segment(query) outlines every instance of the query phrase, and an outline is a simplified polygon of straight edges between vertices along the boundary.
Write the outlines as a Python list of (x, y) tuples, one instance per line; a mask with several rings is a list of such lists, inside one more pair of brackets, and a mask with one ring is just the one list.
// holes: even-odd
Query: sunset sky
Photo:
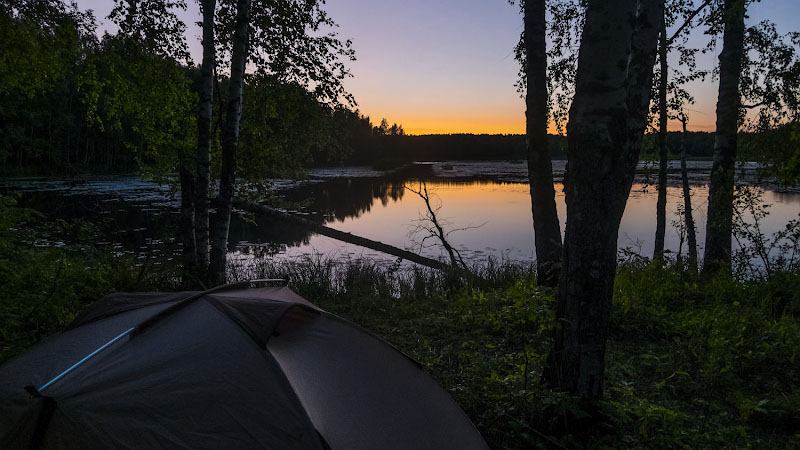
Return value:
[[(347, 89), (355, 96), (360, 110), (376, 123), (382, 118), (401, 124), (410, 134), (449, 133), (524, 133), (524, 103), (514, 86), (519, 66), (514, 59), (513, 50), (522, 30), (522, 19), (517, 5), (509, 5), (507, 0), (327, 0), (326, 9), (339, 26), (340, 37), (352, 39), (357, 58), (350, 66), (353, 77), (346, 82)], [(779, 32), (800, 31), (800, 0), (764, 0), (751, 6), (748, 23), (769, 19), (777, 24)], [(713, 131), (716, 82), (707, 81), (690, 87), (698, 102), (690, 108), (690, 130)], [(189, 28), (187, 33), (193, 56), (200, 63), (200, 29), (193, 24), (201, 19), (196, 2), (188, 0), (189, 8), (183, 17)], [(94, 9), (102, 28), (110, 26), (105, 18), (114, 4), (107, 0), (77, 0), (81, 9)], [(719, 47), (714, 55), (706, 55), (699, 63), (700, 68), (711, 68), (716, 63)]]

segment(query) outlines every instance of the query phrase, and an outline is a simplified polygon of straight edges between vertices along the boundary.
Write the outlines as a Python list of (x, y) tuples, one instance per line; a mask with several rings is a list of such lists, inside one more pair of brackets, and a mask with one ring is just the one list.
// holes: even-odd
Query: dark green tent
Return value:
[(205, 292), (112, 294), (99, 301), (78, 317), (67, 331), (50, 339), (0, 367), (0, 448), (4, 449), (365, 449), (486, 449), (486, 443), (457, 404), (418, 364), (385, 342), (353, 324), (319, 309), (286, 287), (250, 288), (242, 285)]

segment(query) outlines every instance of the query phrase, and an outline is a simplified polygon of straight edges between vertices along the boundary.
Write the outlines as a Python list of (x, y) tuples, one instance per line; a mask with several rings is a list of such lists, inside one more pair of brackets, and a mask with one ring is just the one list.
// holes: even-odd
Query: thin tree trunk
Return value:
[(181, 217), (180, 224), (183, 246), (183, 282), (187, 287), (191, 282), (192, 278), (196, 276), (197, 256), (197, 251), (195, 237), (195, 226), (194, 189), (195, 181), (192, 176), (191, 171), (187, 169), (187, 164), (185, 156), (180, 161), (179, 175), (181, 194)]
[(214, 26), (214, 16), (216, 0), (202, 0), (201, 4), (203, 15), (203, 55), (199, 93), (198, 118), (198, 143), (196, 159), (196, 186), (194, 190), (195, 225), (194, 233), (197, 252), (198, 270), (202, 272), (208, 269), (209, 259), (209, 200), (210, 178), (211, 128), (213, 113), (213, 95), (215, 59)]
[(660, 75), (658, 95), (659, 115), (659, 129), (657, 137), (659, 153), (659, 165), (658, 192), (656, 218), (656, 231), (653, 258), (654, 262), (663, 260), (666, 225), (667, 183), (667, 168), (668, 164), (666, 140), (667, 132), (667, 99), (668, 63), (667, 59), (668, 49), (665, 14), (662, 14), (661, 23), (661, 35), (659, 42)]
[(703, 273), (713, 273), (730, 266), (734, 188), (734, 174), (737, 142), (738, 118), (740, 103), (739, 83), (743, 55), (745, 0), (725, 0), (723, 13), (725, 24), (723, 39), (723, 47), (719, 57), (720, 71), (716, 129), (714, 154), (709, 192), (704, 262)]
[(250, 0), (238, 0), (231, 61), (231, 72), (227, 102), (225, 122), (222, 131), (222, 168), (220, 181), (219, 194), (216, 204), (216, 211), (211, 232), (211, 251), (209, 269), (209, 281), (215, 285), (224, 284), (226, 277), (226, 256), (235, 182), (236, 152), (238, 144), (239, 130), (242, 108), (243, 79), (245, 70), (249, 22)]
[(546, 25), (545, 18), (545, 0), (524, 0), (524, 42), (526, 50), (526, 76), (527, 90), (526, 94), (527, 120), (526, 128), (528, 167), (536, 250), (538, 282), (542, 285), (553, 287), (557, 285), (560, 271), (562, 247), (560, 226), (557, 213), (551, 160), (548, 149), (547, 136), (548, 106), (546, 45), (545, 40)]
[(633, 180), (645, 125), (663, 5), (663, 0), (590, 0), (587, 5), (586, 18), (579, 55), (575, 94), (568, 125), (568, 167), (566, 179), (567, 222), (558, 297), (556, 337), (543, 377), (552, 387), (574, 393), (587, 402), (601, 397), (603, 388), (605, 346), (610, 318), (612, 291), (616, 267), (618, 229)]
[(687, 236), (688, 244), (688, 266), (693, 273), (697, 274), (697, 249), (696, 232), (692, 208), (690, 187), (688, 177), (686, 158), (686, 145), (687, 119), (683, 116), (682, 121), (683, 130), (681, 142), (681, 172), (684, 202), (684, 213)]

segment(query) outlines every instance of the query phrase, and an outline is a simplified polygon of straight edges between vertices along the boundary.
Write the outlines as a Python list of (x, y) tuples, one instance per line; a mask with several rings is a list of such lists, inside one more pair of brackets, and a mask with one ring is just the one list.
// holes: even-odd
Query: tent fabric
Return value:
[(199, 292), (179, 292), (175, 293), (117, 293), (109, 294), (82, 311), (69, 325), (68, 330), (85, 324), (106, 318), (119, 313), (142, 308), (146, 306), (168, 303), (173, 303)]
[[(280, 364), (310, 417), (332, 448), (359, 450), (382, 449), (466, 449), (481, 448), (482, 438), (450, 396), (431, 378), (407, 357), (396, 351), (387, 352), (386, 344), (360, 328), (332, 315), (314, 315), (299, 311), (292, 311), (297, 315), (303, 315), (305, 319), (289, 327), (279, 326), (279, 336), (269, 342), (268, 349)], [(361, 408), (351, 408), (355, 401)]]
[[(479, 433), (451, 397), (411, 359), (361, 328), (316, 307), (286, 287), (252, 289), (236, 289), (211, 293), (188, 292), (165, 294), (116, 294), (107, 296), (78, 316), (69, 329), (0, 367), (0, 448), (83, 449), (442, 449), (487, 449)], [(45, 384), (116, 337), (121, 337), (44, 389)], [(37, 396), (26, 391), (25, 386), (40, 388)]]

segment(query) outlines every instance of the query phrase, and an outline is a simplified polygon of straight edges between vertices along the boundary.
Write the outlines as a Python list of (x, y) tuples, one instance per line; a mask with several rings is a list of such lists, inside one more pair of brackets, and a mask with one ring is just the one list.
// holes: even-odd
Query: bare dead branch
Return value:
[(419, 187), (416, 189), (405, 185), (405, 189), (419, 196), (425, 203), (427, 210), (425, 214), (420, 216), (417, 227), (417, 231), (423, 231), (427, 234), (422, 238), (421, 247), (429, 239), (434, 238), (438, 241), (448, 254), (452, 266), (468, 271), (468, 267), (463, 258), (459, 250), (453, 247), (448, 240), (449, 235), (453, 232), (477, 227), (468, 227), (451, 230), (446, 232), (443, 227), (444, 222), (436, 216), (441, 208), (441, 204), (434, 207), (431, 202), (431, 195), (428, 190), (425, 181), (419, 183)]

